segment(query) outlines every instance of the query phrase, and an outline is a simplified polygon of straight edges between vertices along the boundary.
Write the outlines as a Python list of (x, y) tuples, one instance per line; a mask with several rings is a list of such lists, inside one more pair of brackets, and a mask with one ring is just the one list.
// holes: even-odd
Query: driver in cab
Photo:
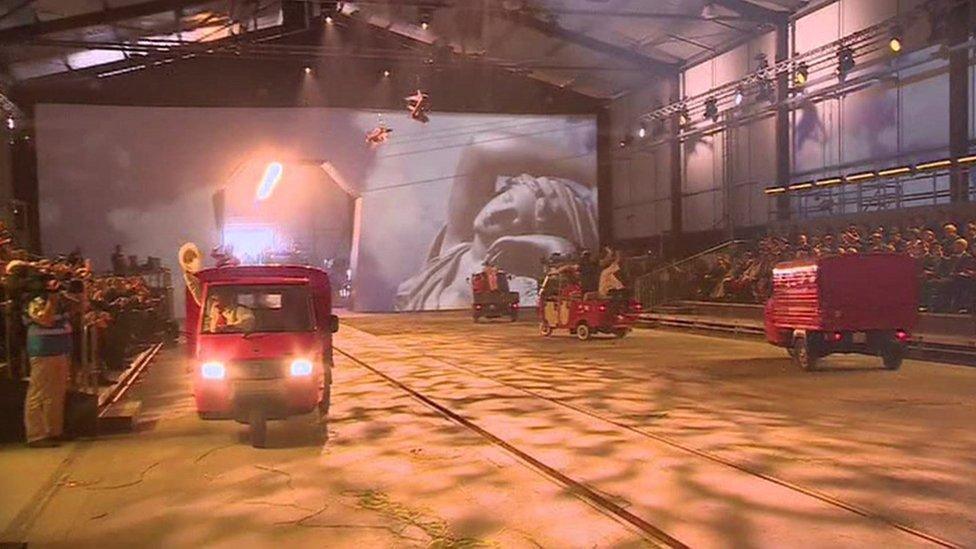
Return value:
[(248, 332), (254, 329), (255, 323), (255, 316), (249, 308), (236, 303), (236, 297), (233, 293), (217, 292), (213, 297), (207, 317), (207, 328), (210, 333), (233, 332)]

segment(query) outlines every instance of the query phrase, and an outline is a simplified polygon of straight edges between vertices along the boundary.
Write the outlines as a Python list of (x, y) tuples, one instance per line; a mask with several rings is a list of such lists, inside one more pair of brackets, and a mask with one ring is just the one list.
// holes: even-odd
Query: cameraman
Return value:
[(57, 288), (51, 283), (46, 293), (34, 297), (27, 304), (24, 321), (27, 326), (27, 352), (31, 368), (25, 406), (25, 424), (28, 447), (48, 447), (57, 446), (62, 435), (65, 399), (68, 384), (72, 343), (72, 329), (67, 317), (59, 312)]

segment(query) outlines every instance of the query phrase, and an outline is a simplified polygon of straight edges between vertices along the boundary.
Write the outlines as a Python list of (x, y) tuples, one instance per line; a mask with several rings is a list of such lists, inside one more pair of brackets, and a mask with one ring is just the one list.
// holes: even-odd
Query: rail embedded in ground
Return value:
[(99, 395), (98, 404), (99, 416), (102, 417), (106, 415), (111, 406), (121, 400), (139, 377), (145, 370), (155, 357), (164, 344), (160, 342), (152, 345), (148, 348), (137, 355), (130, 365), (115, 384), (108, 390)]

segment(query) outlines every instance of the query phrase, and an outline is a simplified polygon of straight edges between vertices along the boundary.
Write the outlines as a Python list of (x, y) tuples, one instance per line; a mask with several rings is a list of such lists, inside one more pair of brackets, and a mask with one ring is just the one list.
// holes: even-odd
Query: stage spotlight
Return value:
[(737, 90), (733, 100), (735, 105), (735, 106), (739, 106), (743, 103), (744, 99), (744, 93), (741, 85)]
[(769, 64), (767, 54), (760, 52), (754, 57), (757, 62), (757, 72), (761, 72), (769, 68)]
[(627, 135), (620, 140), (618, 144), (620, 148), (625, 148), (631, 144), (632, 140), (631, 136)]
[(11, 130), (15, 129), (16, 125), (16, 123), (13, 117), (8, 117), (6, 121), (6, 125), (9, 130)]
[(759, 85), (759, 90), (757, 94), (757, 99), (760, 101), (765, 101), (770, 103), (774, 102), (775, 96), (773, 83), (769, 80), (763, 79)]
[(853, 50), (845, 45), (839, 50), (837, 55), (838, 59), (837, 75), (841, 82), (845, 81), (848, 74), (856, 66)]
[(684, 127), (691, 123), (691, 119), (689, 111), (686, 105), (682, 105), (679, 112), (679, 126)]
[(716, 18), (720, 15), (715, 7), (712, 2), (706, 2), (702, 8), (700, 12), (700, 17), (707, 20)]
[(383, 71), (382, 74), (385, 77), (390, 77), (391, 73), (391, 71), (387, 69)]
[(312, 70), (312, 68), (308, 66), (305, 66), (304, 69), (305, 74), (311, 74)]
[(893, 27), (890, 34), (889, 45), (890, 50), (894, 53), (900, 53), (903, 47), (902, 38), (902, 32), (901, 28), (896, 26), (897, 27)]
[(650, 125), (648, 131), (648, 135), (653, 138), (659, 137), (666, 132), (664, 121), (659, 118), (655, 116), (651, 118)]
[(433, 9), (425, 6), (418, 7), (418, 22), (422, 29), (426, 30), (428, 29), (433, 18)]
[(644, 139), (647, 135), (647, 129), (646, 125), (642, 123), (639, 127), (637, 134), (639, 138)]
[(706, 99), (704, 106), (704, 118), (708, 119), (712, 119), (713, 122), (717, 122), (718, 120), (719, 113), (717, 104), (717, 100), (713, 97)]
[(334, 23), (334, 20), (332, 16), (330, 15), (331, 16), (326, 16), (325, 21), (326, 23), (330, 25)]
[(809, 70), (808, 66), (805, 62), (801, 62), (796, 65), (794, 72), (794, 78), (793, 76), (794, 84), (798, 87), (802, 87), (806, 84), (808, 80)]

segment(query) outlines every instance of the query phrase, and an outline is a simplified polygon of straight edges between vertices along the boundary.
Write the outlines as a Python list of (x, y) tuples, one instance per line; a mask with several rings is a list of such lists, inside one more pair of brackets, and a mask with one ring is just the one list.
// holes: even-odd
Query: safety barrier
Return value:
[(684, 299), (690, 296), (686, 287), (687, 278), (684, 274), (686, 267), (697, 261), (713, 262), (720, 253), (745, 242), (741, 240), (730, 240), (693, 255), (658, 268), (638, 277), (634, 281), (634, 298), (646, 308), (679, 299)]

